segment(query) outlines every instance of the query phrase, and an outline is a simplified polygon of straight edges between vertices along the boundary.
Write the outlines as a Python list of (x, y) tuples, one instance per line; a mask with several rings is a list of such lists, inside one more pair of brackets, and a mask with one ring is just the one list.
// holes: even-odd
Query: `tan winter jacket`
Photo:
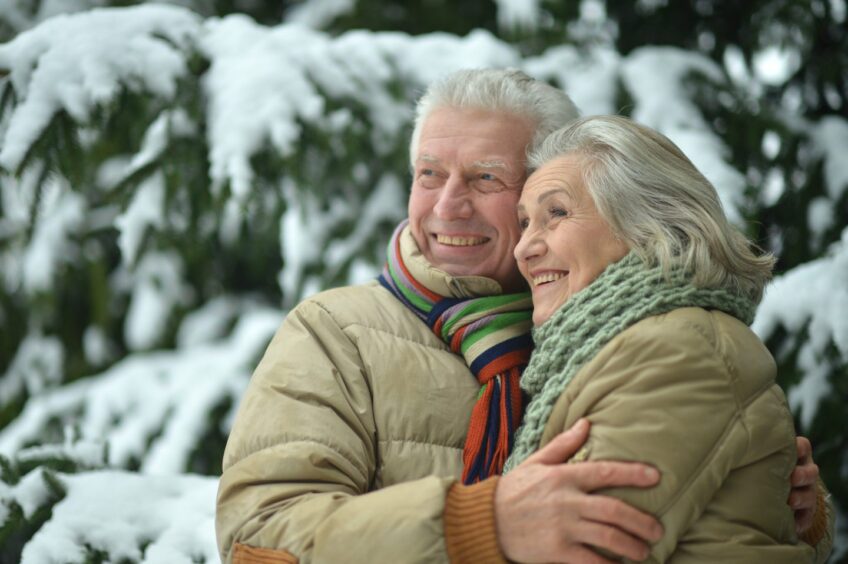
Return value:
[[(653, 546), (649, 562), (697, 563), (732, 562), (759, 564), (814, 562), (814, 549), (796, 539), (793, 514), (786, 502), (790, 490), (789, 477), (796, 463), (795, 433), (783, 392), (774, 382), (775, 366), (772, 357), (754, 333), (742, 323), (724, 313), (697, 308), (681, 308), (668, 314), (647, 318), (619, 334), (576, 374), (556, 403), (543, 433), (542, 446), (584, 416), (592, 422), (590, 438), (572, 461), (593, 460), (641, 461), (656, 466), (662, 474), (658, 487), (647, 490), (617, 488), (605, 492), (659, 517), (665, 529), (664, 538)], [(829, 542), (818, 548), (829, 551)]]
[[(327, 291), (306, 300), (289, 313), (255, 371), (240, 407), (226, 448), (216, 516), (219, 548), (224, 562), (445, 562), (460, 559), (469, 545), (486, 562), (501, 558), (494, 532), (492, 502), (495, 478), (473, 487), (454, 485), (462, 470), (461, 456), (468, 422), (479, 386), (460, 356), (456, 355), (399, 301), (376, 283)], [(459, 297), (498, 294), (501, 290), (495, 281), (478, 277), (453, 278), (429, 266), (418, 251), (413, 239), (407, 233), (402, 240), (403, 256), (414, 276), (441, 294)]]

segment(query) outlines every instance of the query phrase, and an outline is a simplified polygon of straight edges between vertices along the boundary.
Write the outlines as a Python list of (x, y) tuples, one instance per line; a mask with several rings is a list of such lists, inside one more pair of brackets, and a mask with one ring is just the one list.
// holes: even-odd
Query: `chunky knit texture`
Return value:
[(521, 387), (530, 397), (522, 426), (518, 430), (512, 453), (505, 467), (505, 472), (518, 465), (538, 448), (543, 431), (555, 403), (579, 369), (594, 357), (611, 339), (640, 320), (684, 307), (699, 307), (723, 311), (751, 325), (757, 304), (747, 297), (719, 288), (697, 288), (690, 283), (688, 277), (677, 271), (666, 277), (661, 268), (648, 266), (633, 252), (611, 265), (591, 284), (573, 296), (543, 324), (532, 331), (536, 348), (529, 364), (521, 378)]
[(523, 410), (523, 400), (519, 385), (520, 376), (529, 359), (532, 347), (531, 332), (532, 302), (528, 292), (473, 298), (456, 298), (440, 295), (414, 278), (405, 265), (400, 246), (400, 237), (408, 222), (404, 221), (397, 228), (388, 246), (388, 261), (378, 281), (424, 322), (457, 354), (461, 354), (481, 385), (481, 390), (472, 412), (463, 453), (463, 483), (471, 484), (500, 473), (507, 459)]

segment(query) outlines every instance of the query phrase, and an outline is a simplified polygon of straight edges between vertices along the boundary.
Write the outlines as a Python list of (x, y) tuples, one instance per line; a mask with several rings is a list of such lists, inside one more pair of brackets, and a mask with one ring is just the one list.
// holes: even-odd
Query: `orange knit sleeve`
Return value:
[(443, 517), (445, 541), (450, 562), (455, 564), (474, 563), (489, 563), (506, 564), (507, 561), (502, 553), (497, 540), (494, 511), (494, 493), (499, 477), (491, 477), (481, 482), (468, 486), (456, 482), (448, 491)]

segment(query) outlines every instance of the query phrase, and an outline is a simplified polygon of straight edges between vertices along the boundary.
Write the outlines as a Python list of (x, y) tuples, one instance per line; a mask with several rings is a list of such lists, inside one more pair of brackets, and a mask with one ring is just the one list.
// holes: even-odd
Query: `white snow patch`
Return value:
[[(166, 562), (174, 564), (209, 563), (219, 562), (214, 535), (214, 516), (217, 479), (190, 475), (144, 476), (122, 471), (94, 471), (72, 475), (58, 475), (67, 490), (67, 496), (54, 506), (51, 517), (23, 549), (21, 564), (55, 564), (83, 560), (85, 545), (107, 552), (114, 561), (125, 559), (146, 564)], [(150, 543), (143, 552), (141, 546)]]
[(575, 46), (565, 45), (549, 48), (540, 56), (526, 59), (523, 66), (525, 72), (538, 79), (554, 82), (569, 95), (584, 115), (602, 115), (618, 113), (620, 109), (615, 107), (615, 101), (621, 61), (621, 55), (607, 47), (596, 47), (586, 50), (578, 50)]
[(285, 19), (287, 23), (298, 24), (317, 29), (324, 28), (332, 23), (338, 17), (348, 14), (355, 8), (356, 4), (355, 0), (309, 0), (290, 7), (286, 13)]
[(24, 446), (45, 436), (52, 420), (61, 420), (79, 430), (79, 440), (107, 443), (111, 466), (126, 466), (133, 460), (140, 461), (144, 473), (165, 474), (185, 471), (190, 456), (207, 427), (211, 410), (227, 399), (235, 403), (243, 392), (260, 354), (281, 322), (282, 311), (245, 305), (241, 317), (230, 335), (223, 339), (184, 348), (176, 351), (141, 353), (130, 355), (102, 373), (32, 397), (21, 414), (0, 432), (0, 453), (11, 456)]
[(189, 288), (183, 281), (183, 260), (174, 252), (154, 252), (150, 251), (143, 256), (134, 271), (133, 287), (129, 307), (124, 326), (124, 334), (128, 347), (135, 351), (149, 349), (155, 345), (163, 333), (175, 306), (186, 304), (190, 299)]
[(77, 122), (86, 122), (94, 106), (112, 102), (123, 88), (146, 91), (166, 99), (174, 97), (177, 80), (187, 71), (185, 50), (199, 29), (199, 18), (190, 11), (172, 6), (148, 4), (133, 7), (114, 9), (104, 8), (72, 15), (60, 15), (22, 33), (9, 42), (0, 46), (0, 68), (9, 69), (11, 82), (21, 102), (16, 106), (3, 136), (0, 153), (0, 164), (10, 170), (17, 169), (29, 148), (38, 138), (57, 112), (65, 111)]
[(9, 367), (0, 381), (0, 406), (6, 405), (20, 394), (24, 392), (32, 396), (57, 385), (62, 381), (64, 374), (64, 350), (60, 340), (53, 336), (45, 336), (38, 332), (34, 332), (27, 335), (18, 347)]
[(540, 17), (540, 4), (539, 0), (496, 0), (498, 27), (502, 30), (513, 30), (517, 29), (526, 30), (534, 30), (538, 28)]
[(838, 116), (829, 116), (824, 118), (817, 124), (811, 128), (811, 136), (816, 147), (824, 156), (825, 160), (824, 166), (825, 182), (828, 194), (832, 200), (838, 201), (848, 188), (848, 159), (845, 158), (846, 148), (848, 148), (848, 121)]
[(115, 218), (114, 225), (118, 232), (118, 245), (121, 251), (122, 262), (129, 266), (134, 264), (138, 258), (144, 236), (149, 228), (163, 228), (164, 222), (165, 180), (162, 171), (157, 171), (139, 184), (126, 210)]
[(11, 485), (0, 482), (0, 505), (4, 510), (5, 516), (0, 514), (0, 524), (3, 524), (8, 513), (8, 507), (15, 502), (21, 509), (25, 518), (30, 518), (47, 500), (52, 495), (45, 481), (43, 468), (36, 468), (21, 478), (17, 484)]
[(692, 101), (685, 86), (685, 78), (693, 72), (701, 73), (711, 80), (723, 81), (721, 69), (709, 59), (696, 53), (665, 47), (643, 47), (633, 51), (622, 63), (622, 79), (635, 101), (634, 119), (659, 131), (673, 140), (716, 188), (728, 218), (738, 225), (743, 221), (739, 208), (743, 202), (745, 182), (744, 176), (727, 162), (728, 149), (722, 140), (710, 130), (699, 110)]
[(51, 175), (44, 184), (36, 216), (36, 225), (33, 236), (25, 253), (23, 267), (23, 283), (29, 293), (36, 293), (50, 290), (53, 286), (57, 268), (62, 262), (69, 262), (75, 259), (74, 247), (68, 238), (78, 231), (84, 220), (85, 201), (81, 195), (71, 191), (65, 180), (56, 175)]
[(754, 74), (760, 81), (770, 86), (779, 86), (785, 83), (798, 69), (801, 63), (801, 57), (797, 49), (786, 46), (772, 45), (753, 54), (752, 63)]

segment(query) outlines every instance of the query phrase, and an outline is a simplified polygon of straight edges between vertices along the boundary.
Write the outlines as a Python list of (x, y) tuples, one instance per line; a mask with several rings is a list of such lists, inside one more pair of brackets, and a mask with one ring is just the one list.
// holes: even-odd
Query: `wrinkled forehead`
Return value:
[(543, 195), (555, 193), (572, 201), (576, 202), (580, 200), (585, 192), (582, 171), (582, 161), (577, 154), (567, 154), (556, 157), (545, 163), (530, 174), (524, 185), (519, 205), (524, 206), (537, 202)]

